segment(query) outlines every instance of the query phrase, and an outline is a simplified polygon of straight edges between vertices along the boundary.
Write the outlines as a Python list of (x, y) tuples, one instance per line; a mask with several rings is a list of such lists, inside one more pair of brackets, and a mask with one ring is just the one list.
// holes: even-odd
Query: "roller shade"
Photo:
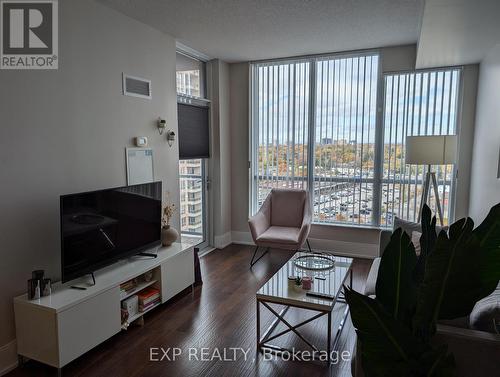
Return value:
[(207, 105), (203, 104), (203, 105), (183, 103), (178, 103), (178, 118), (179, 140), (179, 159), (209, 158), (209, 109)]

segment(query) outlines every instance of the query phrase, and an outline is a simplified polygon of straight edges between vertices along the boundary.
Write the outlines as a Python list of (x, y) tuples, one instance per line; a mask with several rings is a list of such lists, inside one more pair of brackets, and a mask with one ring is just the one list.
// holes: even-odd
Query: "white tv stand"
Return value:
[[(52, 295), (36, 300), (30, 300), (24, 295), (14, 298), (14, 306), (18, 355), (39, 361), (57, 368), (60, 374), (62, 367), (122, 330), (120, 303), (125, 297), (120, 290), (120, 284), (139, 276), (148, 271), (153, 271), (153, 282), (149, 283), (161, 291), (161, 304), (165, 302), (194, 283), (194, 247), (176, 242), (172, 246), (159, 248), (157, 258), (135, 257), (119, 262), (95, 272), (96, 284), (91, 286), (89, 277), (84, 277), (54, 288)], [(71, 289), (70, 285), (87, 286), (86, 290)], [(141, 314), (129, 319), (130, 322), (140, 318)]]

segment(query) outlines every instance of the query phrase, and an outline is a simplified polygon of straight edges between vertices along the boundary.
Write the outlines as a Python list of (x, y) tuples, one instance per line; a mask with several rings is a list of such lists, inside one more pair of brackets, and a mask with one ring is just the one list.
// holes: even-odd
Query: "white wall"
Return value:
[[(132, 138), (139, 135), (147, 136), (154, 150), (155, 178), (163, 181), (164, 191), (169, 191), (178, 205), (178, 146), (168, 147), (165, 138), (160, 136), (155, 127), (155, 121), (160, 116), (166, 119), (169, 128), (177, 132), (175, 73), (175, 39), (91, 0), (67, 0), (59, 2), (59, 50), (60, 54), (59, 71), (0, 71), (0, 176), (0, 242), (1, 246), (0, 281), (0, 363), (11, 360), (15, 337), (12, 298), (26, 291), (26, 281), (34, 269), (45, 269), (48, 276), (57, 279), (60, 275), (59, 198), (61, 194), (125, 185), (125, 147), (130, 146)], [(152, 80), (152, 100), (122, 96), (121, 91), (121, 71)], [(179, 219), (176, 215), (173, 226), (179, 227)]]
[(500, 143), (500, 43), (489, 52), (480, 65), (480, 69), (477, 102), (477, 106), (471, 179), (470, 208), (470, 215), (477, 225), (483, 220), (492, 206), (500, 202), (500, 182), (498, 178)]

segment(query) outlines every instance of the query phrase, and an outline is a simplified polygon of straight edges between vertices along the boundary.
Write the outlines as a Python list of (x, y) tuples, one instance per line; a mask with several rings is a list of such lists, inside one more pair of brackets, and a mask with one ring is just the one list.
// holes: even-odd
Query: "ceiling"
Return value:
[(129, 16), (175, 37), (179, 42), (211, 57), (233, 62), (372, 48), (416, 43), (419, 33), (424, 0), (140, 0), (98, 0), (101, 2)]
[(421, 68), (458, 65), (477, 63), (481, 61), (489, 50), (500, 42), (500, 0), (426, 0), (423, 15), (422, 27), (418, 44), (417, 63), (417, 68)]

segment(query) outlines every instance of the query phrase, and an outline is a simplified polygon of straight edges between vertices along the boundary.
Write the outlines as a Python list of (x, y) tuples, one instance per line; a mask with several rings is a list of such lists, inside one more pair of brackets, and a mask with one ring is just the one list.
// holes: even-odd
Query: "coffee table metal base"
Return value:
[[(319, 352), (320, 350), (300, 333), (298, 329), (307, 324), (326, 315), (328, 317), (327, 332), (327, 363), (332, 362), (331, 355), (332, 350), (336, 350), (349, 310), (347, 305), (345, 309), (340, 323), (332, 343), (331, 335), (332, 333), (332, 310), (315, 310), (295, 304), (289, 305), (278, 304), (284, 306), (279, 313), (272, 307), (268, 301), (257, 298), (256, 302), (257, 326), (257, 350), (262, 353), (264, 348), (276, 354), (293, 353), (291, 350), (269, 343), (273, 340), (291, 332), (295, 333), (298, 337), (314, 351)], [(319, 313), (295, 325), (291, 325), (284, 317), (290, 307), (301, 308), (318, 312)], [(261, 304), (266, 308), (276, 317), (271, 324), (265, 331), (261, 338), (260, 323), (260, 310)], [(288, 328), (273, 335), (273, 332), (280, 322)], [(338, 297), (335, 303), (346, 303), (344, 298)], [(352, 287), (352, 269), (350, 272), (350, 284)]]

